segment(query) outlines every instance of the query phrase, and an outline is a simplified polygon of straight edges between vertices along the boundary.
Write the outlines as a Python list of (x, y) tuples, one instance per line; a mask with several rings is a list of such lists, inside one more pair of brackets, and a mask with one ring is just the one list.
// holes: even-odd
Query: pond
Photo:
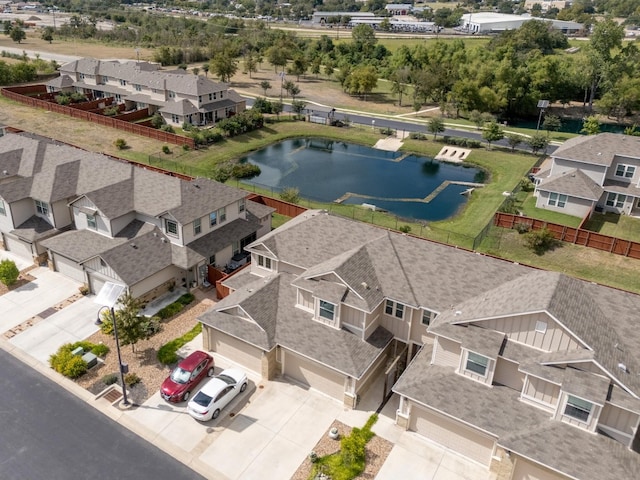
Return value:
[[(385, 151), (347, 143), (316, 138), (287, 140), (250, 154), (241, 160), (260, 166), (261, 174), (247, 182), (278, 191), (290, 187), (298, 188), (302, 197), (323, 202), (339, 201), (345, 204), (366, 204), (375, 206), (376, 210), (384, 210), (402, 218), (431, 221), (443, 220), (452, 216), (465, 204), (468, 198), (462, 194), (471, 187), (467, 183), (483, 183), (485, 174), (482, 170), (464, 165), (438, 162), (430, 158)], [(449, 182), (463, 182), (458, 184)]]

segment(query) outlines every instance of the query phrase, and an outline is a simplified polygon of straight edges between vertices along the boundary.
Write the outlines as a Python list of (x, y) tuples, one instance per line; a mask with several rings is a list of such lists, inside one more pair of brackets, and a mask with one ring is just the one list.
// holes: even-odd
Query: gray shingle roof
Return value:
[(537, 190), (565, 194), (574, 197), (581, 198), (593, 201), (597, 201), (601, 197), (604, 190), (581, 170), (577, 169), (573, 169), (562, 174), (542, 179)]
[(602, 133), (594, 136), (578, 136), (566, 141), (557, 149), (553, 152), (553, 157), (567, 159), (597, 165), (611, 166), (613, 160), (616, 155), (621, 155), (636, 158), (640, 158), (640, 137), (610, 133)]
[(217, 252), (232, 244), (232, 242), (246, 237), (254, 233), (259, 229), (260, 225), (244, 219), (238, 218), (205, 235), (200, 237), (188, 244), (188, 248), (201, 255), (208, 255), (212, 252)]
[(603, 190), (610, 192), (621, 193), (627, 195), (636, 196), (636, 197), (640, 196), (640, 189), (636, 183), (611, 180), (606, 179), (603, 185)]
[(11, 233), (27, 241), (32, 242), (42, 239), (44, 239), (57, 234), (61, 231), (56, 229), (49, 223), (39, 216), (33, 215), (15, 229), (11, 231)]
[(276, 211), (276, 209), (260, 203), (254, 201), (248, 200), (245, 205), (246, 205), (246, 209), (249, 214), (253, 215), (257, 219), (261, 219), (271, 214)]

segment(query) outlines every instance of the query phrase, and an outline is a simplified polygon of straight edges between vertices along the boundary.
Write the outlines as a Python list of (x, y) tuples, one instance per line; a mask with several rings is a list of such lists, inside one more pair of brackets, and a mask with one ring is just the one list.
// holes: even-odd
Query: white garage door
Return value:
[(212, 341), (212, 350), (222, 356), (256, 373), (261, 374), (262, 368), (262, 351), (255, 347), (239, 340), (236, 338), (217, 331), (211, 331)]
[(289, 377), (294, 380), (326, 394), (341, 401), (344, 399), (344, 375), (309, 360), (305, 358), (288, 351), (284, 351), (284, 375)]
[(434, 412), (429, 411), (412, 404), (411, 414), (410, 429), (441, 445), (457, 452), (484, 465), (489, 465), (494, 445), (494, 440), (460, 423), (446, 418)]
[(89, 274), (89, 283), (91, 292), (96, 295), (99, 294), (100, 291), (106, 282), (106, 280), (99, 277), (94, 274)]
[(33, 256), (31, 250), (31, 245), (24, 243), (18, 239), (13, 237), (5, 236), (6, 246), (8, 250), (14, 254), (31, 261), (33, 261)]
[(529, 462), (519, 457), (518, 456), (513, 474), (512, 480), (565, 480), (568, 478), (561, 475), (550, 471)]
[(53, 257), (55, 268), (55, 270), (69, 277), (82, 283), (86, 282), (85, 281), (85, 274), (81, 266), (74, 261), (66, 257), (64, 257), (58, 254), (54, 254)]

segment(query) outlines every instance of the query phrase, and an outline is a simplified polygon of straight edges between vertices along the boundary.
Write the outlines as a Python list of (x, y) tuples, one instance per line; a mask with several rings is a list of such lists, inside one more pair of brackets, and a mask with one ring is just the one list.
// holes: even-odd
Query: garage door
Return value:
[(519, 457), (517, 458), (512, 479), (515, 480), (565, 480), (568, 478), (531, 463)]
[(89, 283), (91, 292), (96, 295), (99, 294), (100, 291), (106, 282), (107, 280), (103, 279), (99, 277), (94, 274), (89, 274)]
[(53, 255), (55, 270), (69, 277), (82, 283), (86, 282), (85, 281), (85, 274), (81, 266), (74, 261), (66, 257), (64, 257), (58, 254)]
[(6, 246), (9, 251), (16, 255), (28, 260), (33, 261), (33, 256), (31, 250), (31, 245), (24, 243), (16, 238), (5, 236)]
[(412, 405), (411, 414), (410, 429), (439, 444), (463, 455), (484, 465), (489, 465), (493, 450), (494, 440), (458, 422), (446, 418), (434, 412)]
[(256, 373), (261, 374), (262, 368), (262, 351), (253, 346), (241, 341), (236, 338), (217, 331), (211, 331), (213, 342), (211, 342), (213, 351), (226, 358)]
[(326, 394), (341, 401), (344, 399), (344, 375), (309, 360), (305, 358), (288, 351), (284, 351), (284, 375), (289, 377), (294, 380)]

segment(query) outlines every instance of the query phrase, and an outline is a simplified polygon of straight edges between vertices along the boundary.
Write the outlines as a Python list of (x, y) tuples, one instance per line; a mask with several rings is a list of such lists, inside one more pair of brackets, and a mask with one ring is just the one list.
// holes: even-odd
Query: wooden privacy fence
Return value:
[(293, 218), (308, 210), (307, 208), (281, 200), (257, 194), (252, 194), (247, 197), (247, 199), (276, 209), (277, 213)]
[(1, 91), (2, 95), (10, 99), (30, 106), (35, 108), (39, 108), (73, 117), (96, 124), (113, 128), (130, 133), (154, 139), (164, 143), (179, 145), (187, 145), (194, 150), (196, 146), (194, 139), (155, 129), (110, 117), (105, 116), (42, 100), (28, 96), (29, 94), (46, 93), (46, 88), (43, 84), (34, 86), (12, 87), (3, 88)]
[(494, 217), (494, 225), (500, 227), (513, 229), (516, 225), (521, 224), (527, 225), (533, 230), (538, 230), (546, 227), (553, 234), (556, 239), (566, 242), (612, 253), (636, 259), (640, 259), (640, 243), (609, 236), (588, 230), (561, 225), (531, 218), (507, 213), (497, 212)]

